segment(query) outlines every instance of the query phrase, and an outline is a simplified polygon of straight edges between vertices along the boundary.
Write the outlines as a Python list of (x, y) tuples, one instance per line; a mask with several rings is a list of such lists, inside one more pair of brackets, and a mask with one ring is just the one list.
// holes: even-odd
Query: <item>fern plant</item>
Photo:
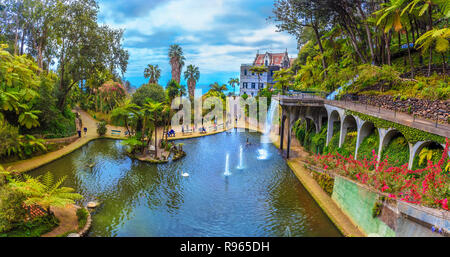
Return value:
[(11, 183), (12, 188), (25, 195), (27, 197), (23, 204), (30, 205), (38, 205), (47, 210), (47, 214), (51, 215), (50, 207), (63, 207), (69, 204), (73, 204), (76, 200), (83, 199), (82, 195), (75, 193), (73, 188), (61, 186), (67, 177), (65, 175), (55, 182), (53, 174), (49, 172), (45, 174), (37, 177), (32, 177), (26, 174), (23, 175), (23, 178), (12, 180)]

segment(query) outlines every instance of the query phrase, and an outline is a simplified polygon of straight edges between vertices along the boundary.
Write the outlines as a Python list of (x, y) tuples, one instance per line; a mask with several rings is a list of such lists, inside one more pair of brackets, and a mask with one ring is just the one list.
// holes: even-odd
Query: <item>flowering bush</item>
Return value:
[(378, 157), (373, 150), (371, 159), (355, 160), (353, 156), (345, 157), (338, 153), (335, 154), (316, 155), (312, 161), (316, 163), (320, 163), (324, 169), (349, 178), (363, 184), (367, 185), (376, 190), (388, 194), (390, 198), (398, 199), (403, 201), (448, 210), (448, 199), (450, 196), (450, 177), (448, 169), (446, 169), (450, 162), (448, 156), (450, 141), (446, 138), (446, 146), (439, 161), (436, 164), (429, 160), (427, 165), (424, 169), (412, 170), (407, 169), (408, 163), (397, 168), (388, 162), (388, 157), (381, 161), (378, 161)]

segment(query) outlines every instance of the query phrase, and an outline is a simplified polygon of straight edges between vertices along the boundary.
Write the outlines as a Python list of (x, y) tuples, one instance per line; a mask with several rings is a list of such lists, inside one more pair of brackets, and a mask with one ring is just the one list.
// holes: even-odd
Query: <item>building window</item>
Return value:
[(252, 89), (255, 89), (255, 83), (252, 83), (251, 86)]
[(264, 83), (260, 83), (259, 89), (265, 88), (264, 87)]
[(244, 75), (247, 76), (247, 71), (248, 70), (244, 69)]
[(268, 60), (265, 60), (265, 66), (268, 66)]
[(273, 77), (274, 71), (272, 69), (270, 72), (270, 76)]
[(243, 82), (243, 88), (247, 88), (247, 82)]

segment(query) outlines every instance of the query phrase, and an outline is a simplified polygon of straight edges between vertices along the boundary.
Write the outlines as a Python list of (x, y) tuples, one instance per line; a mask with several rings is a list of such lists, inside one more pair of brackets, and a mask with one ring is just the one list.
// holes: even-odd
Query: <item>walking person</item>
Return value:
[(78, 137), (81, 138), (81, 124), (80, 126), (81, 122), (79, 121), (81, 121), (78, 115), (77, 114), (77, 118), (75, 120), (76, 129), (78, 134)]
[(84, 127), (83, 131), (84, 130), (85, 137), (87, 134), (87, 127)]

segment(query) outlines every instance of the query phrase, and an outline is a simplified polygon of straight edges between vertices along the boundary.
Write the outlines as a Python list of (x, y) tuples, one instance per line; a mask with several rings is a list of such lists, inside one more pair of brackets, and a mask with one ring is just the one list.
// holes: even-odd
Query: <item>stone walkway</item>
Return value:
[(334, 101), (326, 100), (325, 103), (331, 105), (345, 109), (362, 113), (386, 120), (404, 125), (445, 137), (450, 138), (450, 124), (441, 124), (434, 121), (428, 120), (421, 118), (415, 118), (411, 115), (382, 108), (379, 108), (375, 106), (365, 105), (354, 102), (348, 101)]
[(82, 133), (82, 137), (78, 139), (74, 142), (61, 148), (61, 149), (28, 159), (19, 161), (5, 165), (5, 166), (10, 168), (19, 172), (25, 172), (39, 167), (55, 160), (70, 153), (84, 145), (90, 141), (94, 139), (98, 138), (97, 129), (97, 121), (93, 119), (90, 115), (83, 111), (79, 110), (84, 127), (87, 127), (87, 133), (85, 136), (83, 131)]
[(70, 207), (61, 208), (55, 207), (51, 207), (51, 210), (59, 221), (60, 223), (58, 227), (57, 227), (53, 230), (41, 236), (44, 237), (54, 237), (62, 235), (68, 232), (75, 231), (79, 230), (78, 229), (78, 218), (76, 214), (77, 208), (73, 205), (68, 206)]

